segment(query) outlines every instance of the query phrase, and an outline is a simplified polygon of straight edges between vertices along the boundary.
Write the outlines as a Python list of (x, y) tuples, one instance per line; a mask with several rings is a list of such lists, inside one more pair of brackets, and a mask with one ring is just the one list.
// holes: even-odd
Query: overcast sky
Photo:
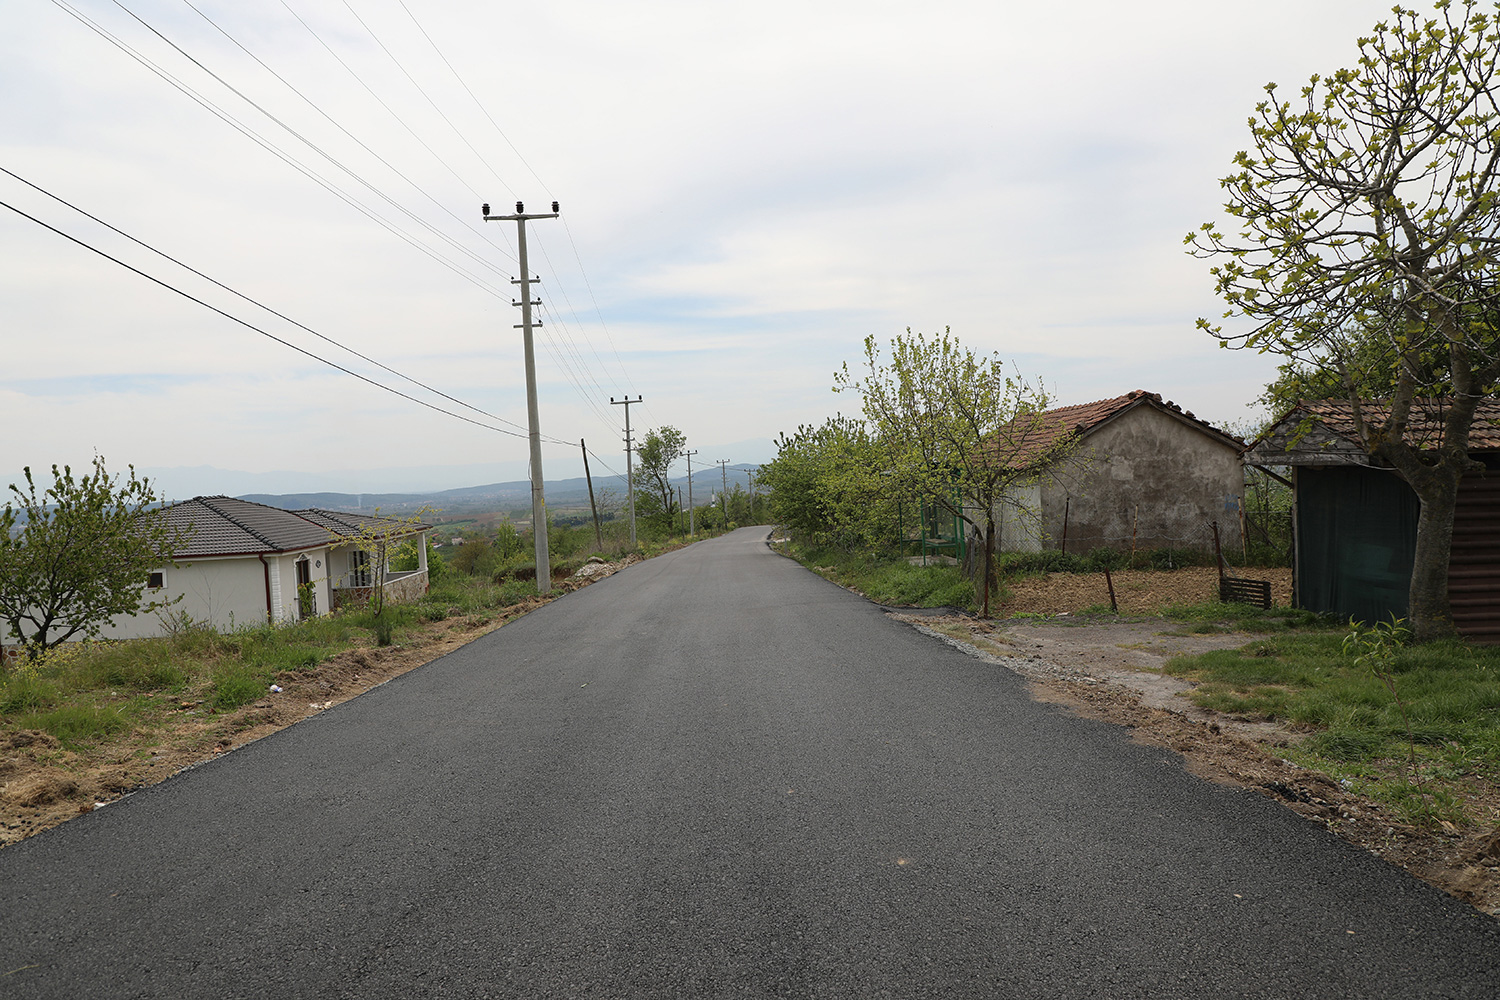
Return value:
[(1218, 349), (1193, 320), (1221, 313), (1205, 265), (1184, 253), (1183, 234), (1221, 212), (1218, 181), (1249, 137), (1245, 121), (1269, 80), (1291, 86), (1354, 61), (1355, 43), (1390, 7), (1383, 2), (973, 2), (572, 2), (493, 4), (450, 0), (6, 0), (0, 21), (0, 166), (322, 335), (492, 416), (431, 394), (195, 276), (2, 173), (0, 201), (311, 353), (515, 437), (424, 408), (329, 367), (186, 299), (9, 210), (0, 208), (1, 484), (52, 462), (86, 465), (93, 454), (160, 472), (165, 493), (443, 488), (526, 477), (525, 400), (513, 223), (481, 223), (480, 204), (539, 212), (557, 198), (564, 217), (530, 224), (531, 271), (541, 277), (538, 377), (546, 477), (581, 475), (578, 439), (619, 471), (624, 410), (608, 398), (641, 395), (633, 426), (676, 425), (705, 460), (767, 461), (775, 435), (858, 405), (831, 392), (833, 370), (860, 357), (864, 337), (950, 328), (968, 348), (998, 352), (1067, 405), (1147, 388), (1221, 425), (1244, 420), (1275, 367), (1269, 358)]

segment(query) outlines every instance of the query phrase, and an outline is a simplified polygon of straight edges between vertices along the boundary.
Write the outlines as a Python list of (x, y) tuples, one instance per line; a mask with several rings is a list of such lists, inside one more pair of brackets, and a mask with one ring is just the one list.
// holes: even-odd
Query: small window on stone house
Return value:
[(149, 574), (147, 584), (147, 589), (160, 589), (164, 587), (164, 571), (154, 571)]

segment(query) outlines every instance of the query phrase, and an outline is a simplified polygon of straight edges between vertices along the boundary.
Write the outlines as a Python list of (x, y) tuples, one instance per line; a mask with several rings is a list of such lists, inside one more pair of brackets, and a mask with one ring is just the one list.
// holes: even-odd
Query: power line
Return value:
[[(182, 0), (185, 4), (222, 35), (274, 77), (331, 124), (454, 220), (495, 249), (514, 260), (514, 254), (509, 249), (493, 242), (484, 231), (477, 229), (449, 209), (446, 204), (438, 199), (350, 131), (298, 88), (259, 57), (189, 0)], [(439, 162), (447, 166), (439, 157)]]
[(573, 237), (566, 217), (562, 217), (564, 229), (577, 262), (596, 315), (599, 317), (601, 327), (620, 367), (621, 375), (625, 377), (626, 386), (630, 389), (634, 388), (625, 369), (623, 360), (620, 356), (596, 298)]
[[(485, 429), (523, 439), (528, 435), (522, 433), (484, 423), (408, 394), (316, 354), (215, 306), (104, 251), (55, 227), (0, 199), (0, 205), (83, 248), (88, 250), (150, 281), (231, 321), (310, 358), (375, 387), (440, 413)], [(571, 447), (571, 443), (549, 438), (550, 442)]]
[[(416, 249), (497, 298), (503, 298), (505, 293), (484, 283), (483, 279), (456, 262), (452, 261), (399, 228), (233, 117), (183, 82), (63, 0), (51, 0), (55, 4), (225, 123), (357, 211)], [(484, 266), (493, 267), (487, 261)]]
[(447, 58), (430, 35), (407, 6), (404, 0), (400, 0), (401, 5), (420, 32), (484, 115), (521, 162), (538, 182), (548, 196), (552, 195), (551, 190), (528, 162), (490, 114), (488, 110)]
[[(158, 65), (128, 44), (108, 31), (63, 0), (53, 0), (53, 3), (100, 35), (177, 89), (224, 122), (260, 146), (300, 172), (349, 205), (406, 242), (415, 248), (425, 253), (437, 262), (442, 264), (482, 289), (497, 297), (501, 297), (502, 293), (487, 283), (477, 275), (439, 253), (432, 248), (413, 238), (410, 234), (403, 231), (359, 202), (330, 182), (320, 176), (305, 165), (278, 148), (268, 140), (218, 107), (211, 101)], [(128, 8), (118, 0), (111, 1), (133, 19), (182, 56), (191, 62), (197, 67), (280, 127), (350, 177), (359, 183), (432, 234), (473, 259), (482, 266), (497, 274), (504, 274), (505, 272), (463, 246), (410, 211), (333, 157), (310, 139), (279, 119), (262, 106), (205, 65), (202, 61), (193, 56)], [(572, 339), (567, 329), (566, 323), (561, 321), (561, 317), (553, 309), (552, 313), (556, 319), (559, 330), (560, 343), (554, 341), (550, 334), (544, 333), (544, 342), (566, 376), (582, 399), (594, 413), (606, 427), (612, 423), (607, 414), (603, 411), (599, 398), (605, 394), (604, 388), (594, 376), (590, 365)], [(437, 201), (434, 199), (388, 162), (381, 157), (345, 129), (341, 125), (282, 77), (235, 39), (227, 32), (195, 7), (189, 1), (188, 6), (196, 13), (232, 42), (295, 93), (300, 98), (311, 106), (319, 113), (374, 156), (404, 180), (405, 180), (431, 200)], [(283, 4), (286, 8), (304, 27), (357, 81), (415, 138), (462, 183), (462, 178), (429, 146), (417, 135), (415, 131), (392, 110), (359, 76), (318, 34), (304, 19), (283, 0)], [(598, 392), (599, 396), (592, 395), (585, 387), (582, 380), (585, 377), (593, 383)], [(590, 342), (589, 347), (595, 358), (602, 364), (602, 360)], [(454, 398), (425, 386), (422, 387), (450, 399)], [(484, 413), (494, 419), (501, 419), (476, 408), (471, 408), (477, 412)], [(565, 300), (571, 309), (571, 302), (567, 299), (566, 290), (561, 288)], [(441, 110), (428, 97), (429, 103), (433, 103), (435, 110), (442, 114)], [(282, 315), (283, 319), (296, 325), (301, 325)], [(486, 238), (486, 242), (496, 249), (500, 248)], [(344, 349), (349, 350), (335, 341), (330, 341)], [(576, 243), (574, 247), (575, 257), (578, 257)], [(445, 207), (444, 209), (450, 216), (454, 214)], [(247, 296), (241, 296), (248, 301), (255, 302)], [(404, 378), (401, 373), (392, 371), (392, 373)], [(444, 116), (450, 127), (454, 127), (451, 122)], [(368, 27), (361, 19), (361, 24), (369, 31)], [(500, 132), (501, 135), (509, 145), (509, 140)], [(372, 359), (364, 358), (375, 364), (380, 365)], [(441, 51), (437, 50), (440, 56), (447, 62), (446, 57), (442, 57)], [(261, 306), (276, 315), (274, 310)], [(350, 350), (350, 352), (362, 357), (358, 352)], [(386, 47), (376, 38), (377, 44)], [(173, 260), (181, 266), (187, 267), (180, 262)], [(587, 343), (588, 337), (584, 333), (584, 338)], [(321, 337), (316, 331), (309, 331)], [(573, 360), (568, 359), (570, 351)], [(472, 147), (465, 138), (464, 142)], [(618, 350), (615, 355), (618, 361)], [(495, 124), (491, 116), (491, 124)], [(468, 406), (460, 401), (460, 405)], [(416, 85), (416, 80), (411, 81)], [(146, 246), (155, 252), (153, 248)], [(259, 306), (261, 303), (253, 303)], [(395, 57), (391, 55), (394, 62)], [(550, 254), (548, 258), (550, 265)], [(355, 18), (359, 19), (356, 13)], [(424, 90), (424, 97), (427, 96)], [(581, 268), (581, 258), (579, 262)]]
[(87, 211), (0, 165), (0, 171), (59, 203), (132, 242), (251, 304), (331, 344), (404, 380), (466, 408), (496, 420), (520, 428), (520, 424), (474, 406), (392, 368), (332, 338), (327, 336), (194, 268), (184, 262), (129, 234)]
[(344, 0), (344, 5), (370, 36), (449, 127), (503, 187), (509, 191), (510, 187), (482, 155), (454, 124), (399, 60), (369, 26), (348, 1)]

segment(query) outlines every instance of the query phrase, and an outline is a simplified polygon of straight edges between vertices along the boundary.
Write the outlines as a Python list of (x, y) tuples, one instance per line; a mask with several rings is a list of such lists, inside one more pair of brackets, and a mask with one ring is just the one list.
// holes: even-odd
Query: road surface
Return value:
[(547, 606), (431, 664), (291, 728), (0, 852), (0, 997), (541, 997), (1486, 998), (1500, 996), (1500, 925), (1259, 796), (1191, 778), (1172, 754), (1131, 744), (1126, 731), (1031, 701), (1017, 676), (931, 640), (765, 548), (765, 529), (746, 529), (635, 566)]

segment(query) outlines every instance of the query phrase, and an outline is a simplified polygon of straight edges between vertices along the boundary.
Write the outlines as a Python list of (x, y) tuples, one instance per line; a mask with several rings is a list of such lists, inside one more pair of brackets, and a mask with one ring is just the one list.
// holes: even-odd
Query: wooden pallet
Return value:
[(1241, 603), (1260, 607), (1268, 610), (1272, 607), (1271, 586), (1270, 581), (1264, 581), (1222, 576), (1220, 583), (1220, 601), (1227, 603)]

